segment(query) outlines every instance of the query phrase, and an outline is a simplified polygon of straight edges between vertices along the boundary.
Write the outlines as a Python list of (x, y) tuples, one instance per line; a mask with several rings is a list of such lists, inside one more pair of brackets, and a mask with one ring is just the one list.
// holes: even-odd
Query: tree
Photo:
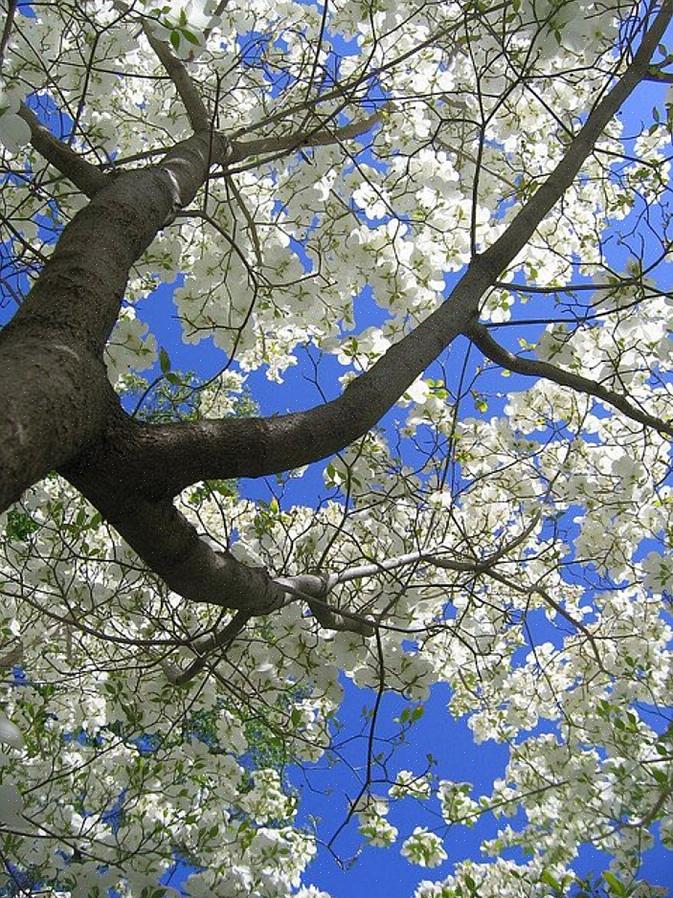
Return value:
[[(316, 848), (316, 836), (294, 822), (298, 803), (283, 774), (287, 763), (335, 757), (335, 718), (343, 695), (338, 672), (375, 691), (362, 776), (341, 824), (317, 833), (338, 853), (337, 835), (353, 820), (372, 847), (399, 841), (389, 813), (395, 802), (417, 800), (420, 826), (398, 836), (403, 856), (425, 868), (441, 865), (448, 829), (487, 815), (526, 815), (488, 844), (494, 863), (465, 862), (418, 885), (417, 897), (574, 894), (583, 887), (571, 868), (581, 843), (591, 843), (615, 857), (602, 885), (610, 895), (657, 894), (637, 877), (655, 823), (664, 844), (673, 845), (670, 613), (673, 494), (669, 478), (672, 398), (669, 159), (672, 1), (561, 0), (266, 3), (81, 0), (25, 4), (5, 0), (2, 37), (3, 277), (7, 321), (0, 334), (0, 503), (5, 513), (0, 573), (3, 688), (0, 834), (6, 895), (49, 884), (65, 894), (150, 896), (177, 857), (195, 866), (190, 895), (319, 896), (300, 879)], [(453, 716), (468, 715), (477, 742), (493, 738), (510, 744), (509, 768), (484, 797), (428, 768), (395, 771), (393, 743), (380, 750), (376, 711), (386, 689), (406, 698), (397, 737), (408, 734), (433, 683), (449, 683)], [(186, 343), (212, 336), (224, 359), (216, 376), (178, 370), (142, 321), (144, 296), (180, 276), (173, 291)], [(262, 416), (245, 388), (246, 373), (262, 368), (277, 382), (303, 351), (313, 361), (312, 389), (321, 401), (309, 410)], [(292, 503), (294, 478), (324, 459), (324, 484), (312, 505)], [(266, 502), (246, 499), (246, 478), (274, 478)], [(320, 377), (330, 354), (346, 367), (339, 391)], [(353, 323), (366, 302), (372, 310), (363, 330)], [(498, 857), (512, 846), (522, 851), (518, 862)]]

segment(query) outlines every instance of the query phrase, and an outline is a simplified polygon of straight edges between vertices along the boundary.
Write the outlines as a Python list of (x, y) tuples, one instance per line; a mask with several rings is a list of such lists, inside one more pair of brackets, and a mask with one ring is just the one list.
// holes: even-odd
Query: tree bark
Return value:
[(0, 510), (17, 500), (25, 489), (49, 472), (87, 451), (105, 432), (106, 423), (119, 405), (109, 384), (102, 360), (105, 344), (118, 317), (131, 266), (180, 207), (190, 202), (208, 174), (212, 142), (209, 135), (198, 134), (172, 149), (158, 166), (106, 178), (106, 184), (64, 229), (55, 250), (15, 316), (0, 334), (0, 395), (4, 396), (0, 418)]
[[(353, 381), (338, 399), (304, 412), (283, 416), (156, 426), (138, 424), (123, 412), (106, 376), (102, 361), (104, 346), (118, 315), (131, 266), (176, 212), (190, 203), (206, 179), (212, 163), (226, 164), (231, 147), (221, 133), (200, 131), (170, 150), (158, 165), (99, 179), (88, 164), (78, 165), (73, 153), (47, 139), (35, 125), (34, 140), (53, 164), (61, 164), (93, 199), (66, 227), (53, 254), (14, 319), (0, 333), (0, 466), (0, 511), (19, 498), (22, 491), (56, 467), (92, 501), (153, 570), (181, 596), (260, 614), (281, 606), (287, 591), (261, 570), (249, 568), (207, 546), (169, 501), (180, 489), (198, 480), (215, 477), (258, 476), (297, 467), (337, 452), (368, 431), (459, 333), (478, 335), (473, 329), (482, 296), (523, 248), (541, 221), (571, 184), (608, 123), (637, 84), (649, 75), (649, 61), (673, 15), (673, 0), (666, 0), (623, 76), (597, 104), (552, 173), (493, 245), (473, 260), (450, 297), (432, 315), (388, 351), (370, 370)], [(192, 118), (203, 124), (203, 109), (192, 106)]]

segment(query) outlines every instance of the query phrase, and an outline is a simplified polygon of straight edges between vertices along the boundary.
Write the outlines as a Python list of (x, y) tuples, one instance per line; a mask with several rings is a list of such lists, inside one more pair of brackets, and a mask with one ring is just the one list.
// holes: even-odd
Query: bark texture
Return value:
[[(235, 419), (160, 426), (140, 424), (125, 414), (106, 377), (102, 360), (105, 343), (118, 316), (131, 266), (176, 213), (193, 200), (213, 165), (225, 166), (254, 154), (290, 152), (299, 146), (351, 139), (376, 123), (376, 115), (338, 131), (317, 130), (272, 141), (229, 142), (224, 134), (209, 131), (206, 111), (182, 63), (157, 41), (155, 49), (187, 108), (195, 134), (169, 150), (159, 164), (110, 176), (100, 172), (47, 132), (29, 110), (23, 110), (36, 150), (92, 199), (64, 230), (54, 252), (14, 319), (0, 333), (0, 509), (5, 509), (48, 471), (58, 469), (87, 497), (169, 587), (188, 600), (238, 609), (246, 615), (269, 613), (293, 595), (306, 599), (325, 626), (348, 627), (347, 618), (335, 616), (325, 604), (321, 583), (273, 581), (264, 570), (245, 567), (229, 555), (213, 551), (172, 504), (172, 497), (187, 485), (206, 478), (254, 477), (294, 468), (335, 453), (368, 431), (426, 368), (462, 332), (494, 359), (524, 373), (542, 375), (621, 405), (598, 385), (579, 382), (553, 367), (516, 359), (492, 341), (476, 322), (481, 297), (517, 255), (542, 220), (573, 181), (606, 126), (636, 85), (650, 74), (650, 59), (673, 15), (673, 0), (665, 0), (626, 72), (600, 100), (567, 149), (563, 159), (494, 244), (473, 261), (449, 298), (432, 315), (394, 346), (373, 367), (350, 384), (339, 398), (301, 413), (268, 418)], [(352, 630), (371, 632), (361, 621)]]

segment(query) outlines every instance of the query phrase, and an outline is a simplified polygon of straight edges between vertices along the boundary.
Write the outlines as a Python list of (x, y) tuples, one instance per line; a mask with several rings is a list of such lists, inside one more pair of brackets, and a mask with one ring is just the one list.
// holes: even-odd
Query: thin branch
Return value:
[(654, 429), (663, 434), (673, 437), (673, 425), (643, 411), (634, 405), (623, 395), (607, 388), (595, 381), (563, 369), (547, 362), (522, 358), (517, 356), (495, 341), (486, 327), (481, 324), (474, 324), (464, 332), (490, 360), (513, 372), (527, 376), (542, 378), (573, 389), (578, 392), (592, 396), (611, 405), (632, 420)]
[(583, 634), (590, 644), (600, 670), (604, 670), (603, 664), (595, 637), (582, 621), (578, 620), (550, 595), (548, 591), (538, 585), (526, 585), (514, 582), (509, 578), (495, 571), (487, 571), (488, 576), (505, 585), (519, 593), (528, 594), (534, 593), (540, 596), (548, 606), (567, 621), (577, 630)]
[(504, 557), (524, 542), (533, 531), (540, 518), (540, 512), (538, 512), (521, 534), (492, 554), (481, 560), (465, 560), (445, 557), (446, 550), (438, 549), (427, 549), (405, 554), (369, 564), (351, 567), (340, 573), (332, 576), (328, 579), (328, 590), (332, 589), (335, 585), (388, 572), (418, 562), (425, 562), (434, 566), (459, 572), (482, 573), (490, 569)]
[(242, 631), (252, 616), (247, 611), (238, 611), (230, 622), (220, 631), (200, 637), (189, 647), (199, 655), (183, 670), (168, 662), (164, 662), (162, 666), (169, 681), (176, 686), (183, 686), (192, 680), (206, 665), (208, 661), (208, 654), (216, 649), (226, 649)]
[(350, 631), (366, 637), (372, 636), (375, 631), (374, 625), (371, 621), (359, 614), (342, 609), (334, 609), (326, 602), (325, 597), (336, 581), (329, 578), (306, 574), (289, 577), (276, 578), (274, 582), (291, 595), (306, 602), (318, 622), (326, 629), (338, 631)]
[(5, 53), (10, 39), (15, 15), (17, 7), (17, 0), (9, 0), (8, 4), (8, 8), (2, 33), (0, 40), (0, 70), (4, 62)]
[(0, 657), (0, 670), (5, 670), (10, 669), (21, 662), (23, 655), (23, 644), (19, 641), (15, 647), (11, 649), (8, 653)]
[(230, 166), (252, 156), (256, 157), (267, 154), (275, 154), (298, 149), (303, 147), (332, 145), (361, 136), (382, 121), (382, 113), (390, 104), (385, 106), (363, 119), (356, 120), (340, 128), (334, 129), (325, 129), (322, 123), (313, 130), (308, 130), (292, 133), (284, 137), (280, 136), (268, 137), (243, 142), (239, 141), (232, 141), (230, 153), (227, 158), (227, 165)]
[(650, 68), (646, 77), (646, 80), (653, 82), (673, 84), (673, 72), (665, 72), (660, 70), (655, 67)]

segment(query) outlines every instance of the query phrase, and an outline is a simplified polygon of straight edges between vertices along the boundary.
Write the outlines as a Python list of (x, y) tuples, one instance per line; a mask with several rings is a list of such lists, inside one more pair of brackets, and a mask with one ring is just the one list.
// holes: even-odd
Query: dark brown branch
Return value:
[(87, 497), (139, 556), (172, 590), (190, 601), (215, 605), (231, 609), (242, 610), (251, 615), (265, 614), (285, 604), (285, 589), (274, 582), (264, 568), (252, 568), (236, 560), (230, 553), (216, 551), (200, 538), (192, 524), (175, 508), (170, 500), (155, 502), (143, 500), (139, 495), (123, 493), (113, 479), (93, 464), (79, 470), (77, 464), (62, 469), (66, 477)]
[(638, 84), (647, 77), (651, 56), (655, 51), (673, 17), (673, 0), (664, 0), (653, 24), (644, 36), (641, 44), (623, 75), (596, 105), (583, 126), (570, 143), (566, 152), (554, 170), (515, 217), (507, 229), (479, 258), (492, 271), (494, 280), (499, 276), (526, 244), (540, 223), (572, 183), (608, 124)]
[[(52, 255), (13, 319), (0, 331), (0, 467), (0, 511), (18, 499), (23, 490), (53, 470), (79, 456), (105, 434), (105, 424), (119, 403), (109, 384), (102, 359), (103, 349), (118, 316), (130, 268), (177, 209), (191, 201), (206, 177), (211, 143), (209, 136), (197, 135), (175, 146), (157, 167), (125, 173), (116, 178), (105, 178), (106, 184), (65, 228)], [(119, 459), (123, 452), (116, 446), (114, 453)]]
[[(142, 25), (144, 33), (151, 47), (173, 83), (184, 106), (192, 128), (196, 132), (204, 132), (210, 130), (210, 117), (197, 87), (183, 62), (173, 54), (168, 44), (156, 37), (152, 32), (151, 25), (145, 20)], [(123, 0), (114, 0), (114, 7), (123, 12), (131, 12), (129, 5)]]
[(673, 436), (673, 425), (647, 413), (631, 403), (625, 396), (607, 388), (595, 381), (563, 369), (547, 362), (523, 358), (516, 356), (493, 339), (486, 327), (476, 323), (465, 332), (487, 358), (509, 370), (522, 375), (546, 379), (579, 392), (592, 396), (611, 405), (632, 420), (649, 427), (669, 436)]
[[(157, 167), (123, 174), (102, 189), (65, 230), (49, 264), (10, 325), (0, 335), (4, 352), (0, 366), (0, 451), (8, 457), (11, 485), (4, 487), (4, 455), (0, 502), (15, 499), (18, 491), (58, 464), (166, 584), (186, 599), (263, 615), (285, 603), (287, 587), (273, 582), (265, 570), (246, 567), (231, 556), (213, 551), (166, 497), (200, 478), (257, 475), (296, 467), (339, 450), (370, 429), (434, 358), (470, 327), (482, 295), (527, 242), (537, 226), (570, 185), (612, 116), (647, 71), (649, 59), (672, 16), (673, 0), (666, 0), (625, 74), (595, 107), (560, 163), (503, 234), (488, 250), (473, 260), (448, 301), (349, 386), (339, 398), (307, 412), (277, 418), (218, 421), (160, 427), (142, 426), (122, 416), (101, 383), (100, 352), (118, 313), (130, 266), (166, 222), (192, 199), (206, 177), (210, 160), (223, 156), (224, 141), (217, 135), (199, 134), (175, 147)], [(68, 361), (78, 393), (73, 399), (44, 361), (45, 345)], [(6, 412), (8, 400), (15, 400), (17, 373), (28, 373), (29, 391)], [(76, 421), (67, 431), (65, 448), (58, 430), (61, 420)], [(31, 348), (35, 371), (27, 372), (23, 349)], [(21, 403), (34, 398), (38, 409), (24, 409)], [(36, 446), (36, 460), (29, 457), (30, 446)]]
[(119, 474), (137, 481), (138, 487), (153, 497), (176, 495), (184, 487), (199, 480), (224, 477), (255, 477), (292, 469), (334, 454), (371, 429), (414, 380), (468, 324), (473, 296), (477, 300), (488, 284), (479, 270), (471, 269), (453, 293), (453, 298), (386, 353), (370, 370), (353, 381), (339, 398), (303, 412), (266, 418), (231, 419), (167, 425), (136, 425), (133, 441), (139, 450)]
[(39, 154), (86, 195), (91, 198), (110, 182), (109, 176), (103, 173), (95, 166), (88, 162), (66, 144), (57, 138), (44, 126), (40, 122), (36, 115), (29, 107), (22, 103), (18, 115), (29, 125), (31, 132), (31, 144)]
[(387, 351), (369, 370), (352, 381), (339, 398), (304, 412), (268, 418), (236, 419), (147, 427), (133, 436), (139, 449), (135, 459), (118, 474), (135, 479), (141, 489), (153, 497), (174, 495), (186, 486), (203, 479), (246, 476), (255, 477), (292, 469), (331, 455), (366, 433), (459, 333), (467, 333), (476, 316), (481, 296), (521, 251), (537, 227), (574, 180), (610, 120), (648, 71), (649, 60), (673, 15), (673, 0), (666, 0), (625, 73), (595, 107), (582, 128), (568, 146), (567, 153), (530, 200), (522, 208), (502, 236), (482, 254), (476, 256), (446, 302), (410, 333)]

